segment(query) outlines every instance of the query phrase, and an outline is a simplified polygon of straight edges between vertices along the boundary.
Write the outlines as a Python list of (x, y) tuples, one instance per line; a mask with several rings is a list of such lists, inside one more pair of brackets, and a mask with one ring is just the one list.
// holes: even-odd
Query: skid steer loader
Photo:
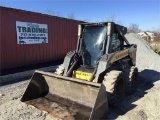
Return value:
[(135, 92), (138, 84), (138, 69), (135, 67), (136, 63), (136, 54), (137, 46), (134, 44), (129, 44), (124, 35), (127, 31), (127, 28), (114, 23), (115, 22), (106, 22), (102, 23), (88, 23), (82, 24), (78, 26), (78, 38), (77, 47), (75, 51), (68, 52), (66, 56), (62, 65), (57, 68), (55, 73), (46, 72), (40, 71), (35, 71), (27, 88), (21, 99), (21, 101), (25, 102), (34, 106), (42, 110), (45, 110), (52, 114), (57, 116), (63, 119), (71, 119), (70, 116), (66, 116), (60, 117), (58, 111), (54, 111), (53, 102), (55, 102), (65, 106), (76, 110), (76, 113), (72, 116), (76, 119), (87, 119), (91, 120), (96, 119), (104, 119), (106, 116), (109, 109), (108, 104), (114, 106), (118, 104), (122, 99), (125, 93), (131, 94)]

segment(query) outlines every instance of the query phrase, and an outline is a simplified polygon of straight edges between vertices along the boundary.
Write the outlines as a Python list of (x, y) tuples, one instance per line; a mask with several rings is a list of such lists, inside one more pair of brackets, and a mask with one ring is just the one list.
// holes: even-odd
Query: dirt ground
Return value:
[(74, 111), (71, 110), (66, 108), (66, 107), (61, 105), (54, 102), (52, 104), (53, 110), (59, 113), (59, 115), (54, 114), (54, 118), (53, 115), (49, 114), (45, 111), (41, 111), (34, 107), (30, 105), (28, 105), (20, 101), (20, 99), (26, 88), (29, 82), (29, 80), (28, 80), (24, 82), (21, 82), (5, 86), (1, 87), (0, 88), (0, 120), (58, 120), (58, 118), (64, 119), (65, 117), (65, 120), (70, 120), (74, 119), (72, 116), (73, 113), (74, 115)]
[[(159, 120), (160, 118), (160, 93), (159, 95), (160, 87), (160, 81), (152, 82), (151, 81), (146, 79), (140, 78), (139, 85), (137, 90), (135, 94), (131, 95), (126, 95), (122, 103), (116, 107), (110, 107), (110, 111), (108, 115), (107, 119), (111, 120), (115, 119), (120, 120), (128, 120), (126, 119), (135, 120)], [(1, 87), (0, 88), (0, 120), (51, 120), (56, 120), (57, 118), (52, 116), (46, 112), (45, 111), (41, 111), (34, 107), (30, 105), (20, 102), (20, 99), (28, 84), (28, 81), (24, 81), (26, 82), (22, 82), (14, 84)], [(63, 112), (61, 118), (65, 118), (65, 115), (70, 114), (68, 110), (64, 108), (62, 108), (66, 110), (64, 111)], [(73, 118), (69, 117), (71, 118), (69, 119), (75, 119)]]
[[(113, 119), (120, 120), (160, 120), (160, 65), (160, 56), (154, 53), (151, 48), (147, 45), (147, 43), (134, 34), (130, 34), (126, 36), (130, 43), (136, 44), (138, 45), (137, 56), (137, 66), (139, 69), (139, 85), (137, 91), (132, 95), (127, 95), (125, 96), (123, 101), (116, 107), (111, 107), (106, 119), (109, 120), (115, 120)], [(58, 120), (58, 118), (68, 120), (74, 120), (74, 114), (76, 114), (74, 110), (67, 109), (67, 108), (56, 103), (53, 103), (53, 107), (55, 111), (61, 113), (57, 118), (56, 114), (53, 118), (49, 113), (45, 111), (41, 111), (34, 107), (21, 102), (20, 103), (20, 99), (26, 88), (29, 82), (29, 80), (25, 80), (25, 81), (13, 84), (2, 86), (0, 88), (0, 120)]]
[(159, 95), (160, 87), (160, 81), (154, 82), (154, 83), (148, 80), (141, 78), (140, 77), (139, 85), (137, 90), (135, 94), (131, 95), (127, 95), (124, 99), (124, 100), (121, 105), (120, 105), (116, 108), (111, 108), (111, 113), (109, 113), (108, 118), (109, 119), (126, 120), (159, 120), (160, 118), (160, 93)]

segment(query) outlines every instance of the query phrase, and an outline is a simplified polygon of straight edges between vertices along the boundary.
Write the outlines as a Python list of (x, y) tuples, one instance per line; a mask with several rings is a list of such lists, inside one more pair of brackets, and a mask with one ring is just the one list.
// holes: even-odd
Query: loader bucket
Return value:
[[(60, 118), (64, 120), (68, 120), (72, 117), (76, 119), (86, 120), (101, 119), (105, 118), (109, 109), (108, 107), (108, 103), (106, 90), (104, 85), (102, 84), (85, 81), (72, 78), (69, 77), (59, 76), (52, 73), (39, 71), (35, 71), (28, 86), (21, 99), (22, 102), (26, 102), (28, 104), (32, 105), (41, 110), (44, 110), (56, 117)], [(62, 110), (55, 110), (57, 109), (57, 105), (55, 108), (55, 104), (58, 104), (60, 106), (66, 106), (63, 108), (66, 108), (73, 111), (70, 114), (66, 115), (63, 114)]]

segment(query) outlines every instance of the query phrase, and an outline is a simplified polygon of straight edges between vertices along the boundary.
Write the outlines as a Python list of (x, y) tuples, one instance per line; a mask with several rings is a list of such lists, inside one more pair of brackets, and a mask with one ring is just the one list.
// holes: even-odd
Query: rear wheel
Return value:
[(115, 106), (121, 101), (124, 96), (125, 90), (125, 79), (124, 75), (122, 71), (110, 71), (110, 72), (106, 74), (104, 78), (103, 83), (105, 85), (108, 97), (108, 101), (110, 105)]
[(62, 76), (64, 73), (65, 68), (64, 64), (60, 64), (62, 65), (59, 65), (55, 72), (55, 74), (60, 75)]
[(137, 67), (132, 66), (130, 69), (129, 76), (127, 76), (128, 78), (128, 82), (127, 86), (126, 93), (131, 94), (132, 94), (136, 91), (138, 84), (138, 71)]

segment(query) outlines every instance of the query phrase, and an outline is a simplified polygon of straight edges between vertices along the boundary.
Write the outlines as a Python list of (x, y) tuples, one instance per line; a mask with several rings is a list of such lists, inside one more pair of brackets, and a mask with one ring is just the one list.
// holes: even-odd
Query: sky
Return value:
[(127, 27), (131, 24), (138, 24), (140, 29), (145, 31), (146, 30), (151, 30), (155, 29), (160, 28), (160, 0), (0, 0), (0, 6), (2, 6), (20, 9), (30, 11), (36, 12), (64, 17), (66, 18), (70, 16), (74, 16), (75, 19), (80, 20), (86, 20), (90, 22), (102, 22), (110, 20), (112, 18), (114, 18), (115, 22), (119, 24), (123, 25)]

